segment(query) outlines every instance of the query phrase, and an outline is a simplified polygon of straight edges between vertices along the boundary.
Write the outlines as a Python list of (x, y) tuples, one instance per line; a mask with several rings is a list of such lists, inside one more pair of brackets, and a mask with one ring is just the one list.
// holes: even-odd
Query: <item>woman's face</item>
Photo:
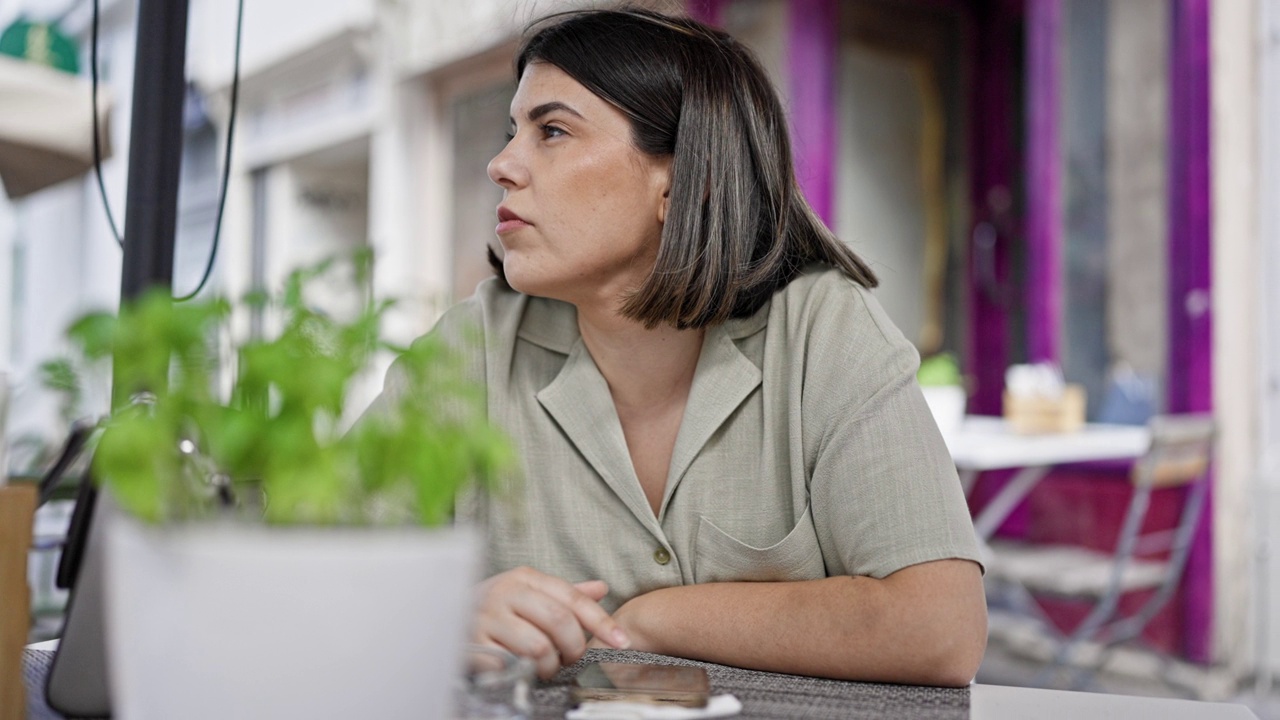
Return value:
[(535, 62), (526, 67), (511, 105), (511, 141), (488, 165), (488, 176), (504, 189), (504, 199), (498, 210), (497, 234), (504, 251), (503, 269), (510, 286), (527, 294), (554, 298), (574, 303), (616, 303), (625, 293), (640, 286), (653, 268), (666, 210), (666, 195), (670, 180), (670, 158), (654, 158), (632, 146), (630, 123), (624, 114), (551, 64)]

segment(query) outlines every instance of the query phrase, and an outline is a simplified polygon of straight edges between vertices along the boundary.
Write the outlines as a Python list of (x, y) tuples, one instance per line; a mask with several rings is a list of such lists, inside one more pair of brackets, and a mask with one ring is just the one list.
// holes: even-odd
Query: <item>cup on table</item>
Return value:
[(465, 649), (464, 673), (456, 693), (456, 717), (462, 720), (525, 720), (531, 714), (530, 688), (534, 674), (534, 665), (526, 658), (521, 658), (499, 648), (468, 644)]

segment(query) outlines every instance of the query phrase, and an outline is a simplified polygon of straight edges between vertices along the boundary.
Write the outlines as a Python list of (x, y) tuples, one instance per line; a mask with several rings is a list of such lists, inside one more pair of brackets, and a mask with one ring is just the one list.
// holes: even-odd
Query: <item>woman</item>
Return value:
[(908, 683), (961, 685), (973, 678), (985, 648), (986, 613), (975, 539), (953, 466), (914, 379), (919, 357), (867, 292), (876, 282), (869, 268), (818, 221), (796, 188), (783, 109), (756, 60), (731, 37), (690, 20), (630, 10), (566, 13), (537, 28), (518, 53), (510, 141), (487, 169), (506, 197), (498, 208), (501, 275), (444, 316), (435, 332), (459, 337), (478, 324), (484, 339), (467, 357), (487, 388), (489, 414), (516, 438), (525, 476), (508, 494), (475, 508), (488, 528), (493, 575), (483, 583), (474, 639), (532, 658), (543, 678), (580, 658), (589, 642), (781, 672)]

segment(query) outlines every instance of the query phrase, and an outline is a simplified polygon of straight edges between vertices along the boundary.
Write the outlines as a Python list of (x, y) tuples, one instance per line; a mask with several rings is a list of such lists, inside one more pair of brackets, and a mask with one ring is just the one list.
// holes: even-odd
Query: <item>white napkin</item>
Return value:
[(1037, 396), (1049, 399), (1061, 398), (1064, 393), (1065, 383), (1061, 369), (1052, 363), (1038, 363), (1034, 364), (1012, 365), (1006, 370), (1005, 381), (1006, 388), (1011, 395), (1022, 397)]
[(738, 715), (742, 709), (742, 703), (732, 694), (723, 694), (710, 697), (705, 708), (693, 708), (671, 705), (658, 705), (619, 701), (587, 701), (565, 713), (566, 720), (700, 720), (706, 718), (718, 718)]

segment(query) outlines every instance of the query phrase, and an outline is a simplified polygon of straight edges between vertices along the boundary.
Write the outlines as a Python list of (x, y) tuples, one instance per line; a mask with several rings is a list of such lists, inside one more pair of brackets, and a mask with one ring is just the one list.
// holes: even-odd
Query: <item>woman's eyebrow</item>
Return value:
[[(580, 113), (570, 106), (560, 101), (551, 101), (534, 107), (528, 112), (527, 117), (530, 122), (535, 122), (542, 117), (554, 111), (561, 110), (579, 118), (585, 119)], [(515, 125), (514, 118), (509, 118), (511, 125)]]

